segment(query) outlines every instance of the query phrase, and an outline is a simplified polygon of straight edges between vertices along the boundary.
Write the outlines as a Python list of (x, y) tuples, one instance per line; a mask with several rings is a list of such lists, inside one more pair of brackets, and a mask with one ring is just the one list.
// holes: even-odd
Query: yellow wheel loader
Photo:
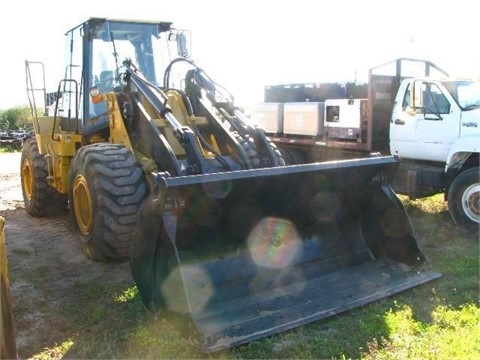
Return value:
[[(93, 260), (105, 261), (128, 259), (142, 301), (149, 312), (174, 315), (184, 334), (207, 353), (235, 346), (312, 322), (391, 295), (437, 278), (439, 274), (428, 269), (425, 258), (418, 247), (406, 212), (387, 181), (400, 160), (392, 156), (372, 156), (368, 158), (306, 164), (286, 163), (283, 150), (275, 146), (261, 129), (250, 124), (228, 91), (210, 78), (190, 57), (188, 31), (173, 28), (170, 22), (146, 22), (91, 18), (66, 33), (68, 60), (56, 94), (47, 94), (43, 85), (36, 85), (37, 73), (43, 73), (43, 64), (26, 61), (27, 91), (32, 106), (35, 137), (24, 144), (22, 160), (22, 184), (26, 211), (33, 216), (49, 216), (69, 211), (86, 255)], [(39, 116), (36, 109), (39, 91), (45, 101), (45, 115)]]

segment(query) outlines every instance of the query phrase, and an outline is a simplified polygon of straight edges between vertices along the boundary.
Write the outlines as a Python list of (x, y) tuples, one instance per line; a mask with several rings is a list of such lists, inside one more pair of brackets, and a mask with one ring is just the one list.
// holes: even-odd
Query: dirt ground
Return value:
[(72, 306), (79, 306), (73, 304), (74, 295), (82, 284), (94, 282), (117, 282), (132, 281), (128, 262), (114, 265), (89, 261), (82, 253), (68, 215), (52, 218), (34, 218), (26, 214), (23, 203), (19, 173), (21, 153), (0, 153), (0, 216), (5, 217), (5, 233), (11, 293), (16, 331), (17, 354), (20, 359), (31, 358), (48, 347), (53, 347), (65, 340), (65, 335), (74, 332), (59, 309), (68, 308), (70, 301)]

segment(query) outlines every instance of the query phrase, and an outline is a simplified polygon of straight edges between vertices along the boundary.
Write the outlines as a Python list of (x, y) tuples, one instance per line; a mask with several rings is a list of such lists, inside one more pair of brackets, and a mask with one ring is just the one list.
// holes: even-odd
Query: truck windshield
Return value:
[(451, 81), (443, 83), (458, 104), (463, 110), (469, 110), (473, 109), (480, 108), (480, 83), (471, 81)]
[(117, 76), (121, 71), (122, 62), (127, 59), (132, 60), (142, 73), (150, 82), (161, 86), (165, 69), (172, 59), (178, 56), (178, 37), (179, 31), (175, 29), (170, 29), (169, 24), (165, 24), (165, 28), (154, 23), (145, 23), (106, 21), (96, 29), (92, 37), (92, 71), (94, 79), (94, 84), (100, 84), (104, 77), (110, 79), (103, 74), (115, 73)]

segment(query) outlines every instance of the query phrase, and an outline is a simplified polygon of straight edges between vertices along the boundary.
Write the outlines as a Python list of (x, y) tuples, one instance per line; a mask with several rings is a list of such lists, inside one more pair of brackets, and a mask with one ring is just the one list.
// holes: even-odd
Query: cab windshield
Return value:
[(132, 60), (147, 80), (161, 87), (165, 69), (172, 59), (176, 58), (181, 51), (178, 40), (183, 32), (170, 28), (170, 23), (145, 23), (105, 21), (92, 32), (91, 63), (91, 86), (96, 85), (100, 87), (110, 86), (115, 87), (116, 83), (120, 81), (123, 61), (127, 59)]
[(443, 83), (458, 104), (463, 110), (470, 110), (480, 108), (480, 83), (471, 81), (452, 81)]

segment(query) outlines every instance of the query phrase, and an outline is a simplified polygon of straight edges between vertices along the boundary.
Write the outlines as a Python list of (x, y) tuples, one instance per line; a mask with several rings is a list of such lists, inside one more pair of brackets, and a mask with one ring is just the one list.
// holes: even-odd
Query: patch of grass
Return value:
[(43, 287), (48, 281), (48, 275), (50, 271), (49, 267), (47, 266), (39, 266), (37, 267), (36, 267), (31, 271), (24, 274), (27, 281), (36, 286), (39, 288)]
[(382, 338), (380, 342), (375, 339), (368, 344), (368, 351), (363, 354), (362, 358), (367, 359), (436, 359), (440, 360), (461, 359), (477, 359), (480, 352), (480, 309), (475, 304), (468, 304), (458, 309), (439, 305), (432, 313), (433, 321), (429, 325), (415, 319), (412, 309), (407, 306), (398, 307), (390, 310), (384, 315), (385, 323), (389, 329), (389, 334), (387, 338)]
[(45, 348), (41, 353), (37, 354), (30, 359), (34, 360), (53, 360), (62, 359), (64, 356), (68, 351), (73, 344), (73, 340), (68, 340), (58, 345), (56, 345), (50, 348)]
[(15, 255), (19, 257), (26, 256), (31, 256), (35, 255), (35, 251), (32, 249), (22, 248), (24, 249), (15, 249), (12, 251)]
[(438, 194), (427, 198), (412, 200), (407, 197), (403, 195), (399, 195), (399, 197), (402, 201), (404, 205), (407, 209), (411, 211), (413, 210), (420, 211), (426, 214), (435, 214), (448, 213), (448, 209), (447, 202), (443, 201), (444, 194)]
[(19, 152), (21, 149), (21, 145), (10, 145), (12, 144), (4, 145), (2, 143), (2, 146), (0, 146), (0, 153), (8, 153)]

